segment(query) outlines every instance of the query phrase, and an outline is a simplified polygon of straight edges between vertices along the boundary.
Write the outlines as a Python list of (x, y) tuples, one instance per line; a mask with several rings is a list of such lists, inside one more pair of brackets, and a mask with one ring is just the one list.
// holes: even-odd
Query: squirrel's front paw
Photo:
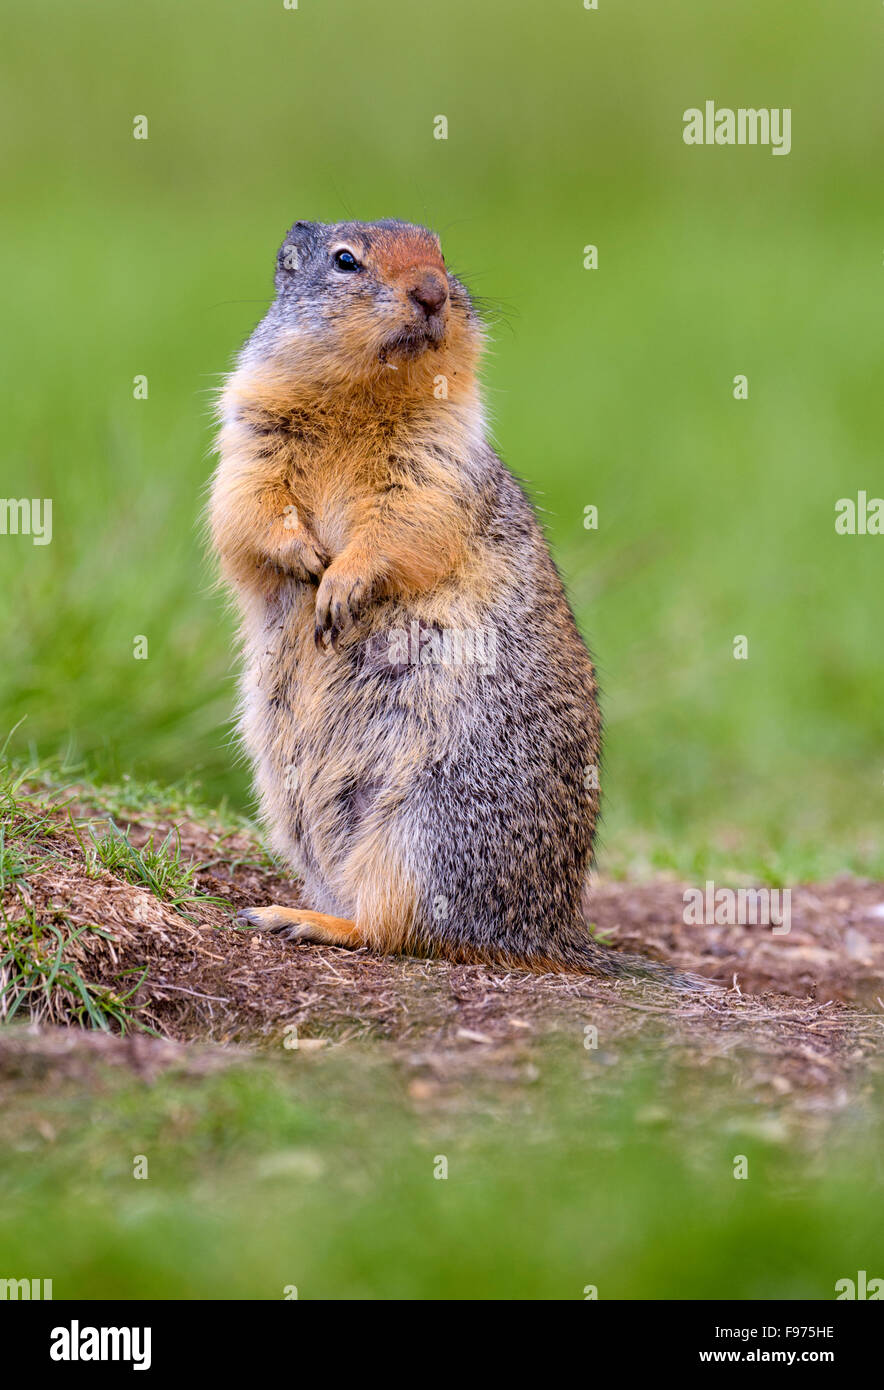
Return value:
[(357, 621), (367, 597), (368, 586), (362, 578), (350, 572), (338, 570), (333, 563), (325, 572), (319, 585), (316, 602), (316, 622), (314, 636), (318, 648), (327, 635), (332, 648), (336, 648), (339, 638)]
[(318, 581), (330, 563), (330, 557), (307, 531), (300, 534), (293, 535), (280, 554), (282, 566), (299, 578), (308, 581)]

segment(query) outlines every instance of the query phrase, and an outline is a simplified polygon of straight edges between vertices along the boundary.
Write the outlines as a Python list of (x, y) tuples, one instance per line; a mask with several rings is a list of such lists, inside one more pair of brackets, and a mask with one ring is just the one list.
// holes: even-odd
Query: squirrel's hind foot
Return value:
[(354, 948), (367, 944), (353, 921), (304, 909), (273, 905), (243, 909), (237, 915), (237, 923), (242, 926), (250, 926), (265, 932), (275, 934), (287, 940)]

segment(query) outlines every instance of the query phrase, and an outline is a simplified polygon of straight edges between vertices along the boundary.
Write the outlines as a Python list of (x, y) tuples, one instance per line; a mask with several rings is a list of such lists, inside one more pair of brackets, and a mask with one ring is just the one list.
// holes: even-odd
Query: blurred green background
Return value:
[[(644, 0), (586, 11), (579, 0), (447, 0), (447, 4), (303, 0), (294, 12), (274, 2), (144, 0), (138, 5), (50, 0), (37, 11), (7, 6), (2, 60), (4, 330), (0, 339), (6, 390), (0, 494), (54, 499), (53, 544), (0, 536), (4, 631), (0, 708), (6, 729), (27, 715), (16, 744), (84, 760), (99, 776), (201, 781), (205, 797), (249, 806), (248, 778), (228, 744), (234, 685), (231, 618), (212, 586), (198, 528), (211, 461), (213, 391), (269, 300), (275, 250), (293, 219), (396, 216), (428, 223), (441, 233), (449, 264), (494, 305), (485, 383), (499, 451), (535, 494), (601, 673), (607, 729), (602, 868), (742, 871), (809, 877), (847, 868), (884, 873), (880, 826), (884, 787), (881, 590), (884, 537), (835, 535), (834, 501), (862, 490), (882, 495), (881, 295), (884, 266), (880, 7)], [(720, 106), (792, 108), (792, 151), (684, 146), (682, 111), (709, 98)], [(599, 246), (599, 270), (583, 269), (583, 246)], [(748, 376), (749, 400), (733, 400), (735, 374)], [(749, 660), (733, 660), (735, 635), (749, 637)], [(133, 660), (133, 639), (148, 636), (149, 661)], [(448, 116), (449, 140), (433, 139), (435, 115)], [(599, 507), (599, 531), (582, 527), (588, 503)], [(149, 117), (149, 140), (132, 139), (137, 115)], [(148, 376), (149, 399), (133, 399), (135, 375)]]
[[(766, 1108), (733, 1117), (733, 1100), (714, 1060), (706, 1067), (703, 1100), (688, 1086), (673, 1092), (657, 1067), (613, 1068), (584, 1051), (579, 1033), (533, 1050), (537, 1082), (517, 1089), (494, 1078), (464, 1105), (453, 1097), (417, 1114), (387, 1064), (358, 1044), (312, 1056), (256, 1057), (219, 1074), (163, 1076), (155, 1086), (133, 1081), (117, 1066), (82, 1084), (88, 1098), (51, 1086), (13, 1109), (0, 1159), (0, 1248), (4, 1276), (52, 1277), (54, 1298), (280, 1299), (292, 1284), (302, 1299), (583, 1299), (590, 1284), (602, 1299), (834, 1299), (838, 1279), (880, 1276), (884, 1210), (880, 1200), (882, 1123), (847, 1111), (815, 1155)], [(136, 1154), (148, 1160), (147, 1180), (133, 1180)], [(439, 1156), (448, 1159), (448, 1180), (434, 1179)], [(749, 1160), (746, 1180), (735, 1180), (736, 1158)], [(681, 1342), (681, 1326), (673, 1313), (673, 1346)]]

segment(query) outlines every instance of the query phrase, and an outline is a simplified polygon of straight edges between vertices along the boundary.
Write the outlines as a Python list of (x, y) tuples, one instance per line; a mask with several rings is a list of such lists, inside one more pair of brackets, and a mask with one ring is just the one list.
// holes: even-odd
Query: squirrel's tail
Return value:
[(710, 991), (719, 988), (713, 982), (693, 973), (680, 971), (662, 962), (607, 947), (580, 932), (572, 936), (558, 949), (546, 967), (567, 973), (594, 974), (609, 978), (641, 980), (684, 992)]

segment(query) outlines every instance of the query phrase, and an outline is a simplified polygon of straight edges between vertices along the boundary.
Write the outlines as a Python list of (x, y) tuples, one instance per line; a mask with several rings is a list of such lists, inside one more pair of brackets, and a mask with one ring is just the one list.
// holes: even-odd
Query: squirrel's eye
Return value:
[(352, 253), (347, 250), (340, 250), (334, 253), (333, 260), (335, 267), (339, 270), (347, 272), (355, 271), (361, 268), (360, 264)]

